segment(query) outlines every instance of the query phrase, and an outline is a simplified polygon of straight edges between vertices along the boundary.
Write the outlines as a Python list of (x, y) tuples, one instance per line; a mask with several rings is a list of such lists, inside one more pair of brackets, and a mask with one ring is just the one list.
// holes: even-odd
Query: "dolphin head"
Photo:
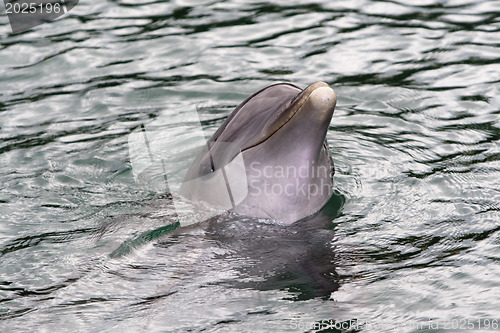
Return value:
[[(204, 176), (229, 163), (238, 155), (242, 156), (244, 163), (244, 179), (248, 191), (243, 199), (235, 202), (232, 210), (237, 213), (254, 217), (272, 219), (289, 224), (313, 214), (321, 209), (331, 196), (333, 189), (333, 164), (325, 138), (333, 114), (337, 99), (334, 90), (325, 82), (317, 82), (310, 85), (303, 90), (292, 84), (282, 83), (269, 86), (250, 96), (238, 106), (224, 122), (208, 142), (209, 149), (198, 156), (188, 170), (189, 178)], [(233, 148), (229, 149), (221, 143), (228, 143)]]

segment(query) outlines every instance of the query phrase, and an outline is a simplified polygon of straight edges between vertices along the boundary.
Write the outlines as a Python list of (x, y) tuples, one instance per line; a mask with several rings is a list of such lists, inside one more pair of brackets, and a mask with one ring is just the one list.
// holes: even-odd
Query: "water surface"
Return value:
[[(167, 332), (319, 331), (332, 323), (344, 324), (342, 331), (390, 332), (438, 332), (470, 319), (475, 331), (492, 331), (494, 320), (500, 320), (500, 98), (500, 2), (484, 0), (306, 1), (83, 1), (62, 19), (13, 35), (3, 8), (0, 19), (0, 325), (2, 332), (34, 331)], [(327, 137), (336, 166), (335, 195), (317, 224), (285, 229), (263, 223), (235, 221), (222, 226), (216, 221), (205, 231), (193, 228), (173, 236), (164, 228), (176, 219), (167, 197), (135, 183), (128, 153), (128, 136), (134, 129), (169, 112), (198, 111), (206, 134), (213, 133), (232, 109), (253, 92), (275, 82), (290, 82), (302, 87), (319, 80), (332, 84), (339, 98)], [(134, 245), (117, 256), (110, 255), (130, 242)], [(328, 279), (314, 279), (315, 272)]]

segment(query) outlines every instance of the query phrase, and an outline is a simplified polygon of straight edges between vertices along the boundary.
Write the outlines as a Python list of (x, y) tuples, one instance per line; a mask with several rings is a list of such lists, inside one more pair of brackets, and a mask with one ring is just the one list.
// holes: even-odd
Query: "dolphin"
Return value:
[[(326, 137), (327, 132), (337, 100), (336, 94), (330, 86), (323, 82), (316, 82), (303, 89), (288, 83), (280, 83), (269, 86), (255, 93), (242, 102), (228, 117), (208, 141), (207, 148), (198, 155), (187, 171), (185, 179), (208, 178), (219, 169), (230, 163), (238, 157), (242, 157), (244, 164), (244, 170), (238, 179), (232, 181), (244, 184), (245, 197), (233, 202), (231, 211), (248, 217), (271, 219), (287, 225), (315, 214), (327, 203), (333, 192), (333, 181), (334, 167)], [(191, 200), (210, 201), (208, 197), (217, 195), (209, 189), (203, 192), (183, 186), (180, 194)]]

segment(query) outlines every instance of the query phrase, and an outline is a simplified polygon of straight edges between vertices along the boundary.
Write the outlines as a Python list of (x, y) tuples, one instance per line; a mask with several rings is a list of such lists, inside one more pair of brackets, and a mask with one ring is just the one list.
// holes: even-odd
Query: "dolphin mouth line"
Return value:
[[(327, 87), (331, 89), (329, 85), (324, 82), (315, 82), (307, 87), (301, 91), (291, 100), (289, 104), (279, 111), (272, 121), (273, 123), (277, 123), (268, 134), (259, 141), (252, 145), (240, 151), (243, 152), (259, 145), (268, 139), (276, 133), (290, 121), (299, 111), (308, 99), (311, 94), (317, 89), (321, 87)], [(288, 116), (284, 119), (280, 121), (278, 119), (284, 115)], [(294, 85), (290, 84), (291, 86), (301, 89)], [(285, 110), (290, 110), (286, 113)]]

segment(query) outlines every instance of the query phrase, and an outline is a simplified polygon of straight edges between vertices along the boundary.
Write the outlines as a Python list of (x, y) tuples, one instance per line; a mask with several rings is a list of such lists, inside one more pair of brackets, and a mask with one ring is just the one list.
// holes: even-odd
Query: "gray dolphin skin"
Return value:
[[(285, 224), (289, 224), (312, 215), (317, 212), (327, 203), (333, 192), (333, 179), (334, 167), (326, 139), (326, 135), (334, 110), (337, 98), (333, 89), (325, 82), (315, 82), (303, 90), (292, 84), (282, 83), (269, 86), (252, 95), (240, 104), (224, 122), (208, 142), (209, 149), (196, 158), (186, 174), (189, 179), (204, 176), (230, 162), (240, 151), (244, 161), (244, 171), (248, 192), (244, 198), (233, 205), (232, 212), (256, 218), (269, 218)], [(217, 143), (230, 143), (234, 149), (224, 149)]]

